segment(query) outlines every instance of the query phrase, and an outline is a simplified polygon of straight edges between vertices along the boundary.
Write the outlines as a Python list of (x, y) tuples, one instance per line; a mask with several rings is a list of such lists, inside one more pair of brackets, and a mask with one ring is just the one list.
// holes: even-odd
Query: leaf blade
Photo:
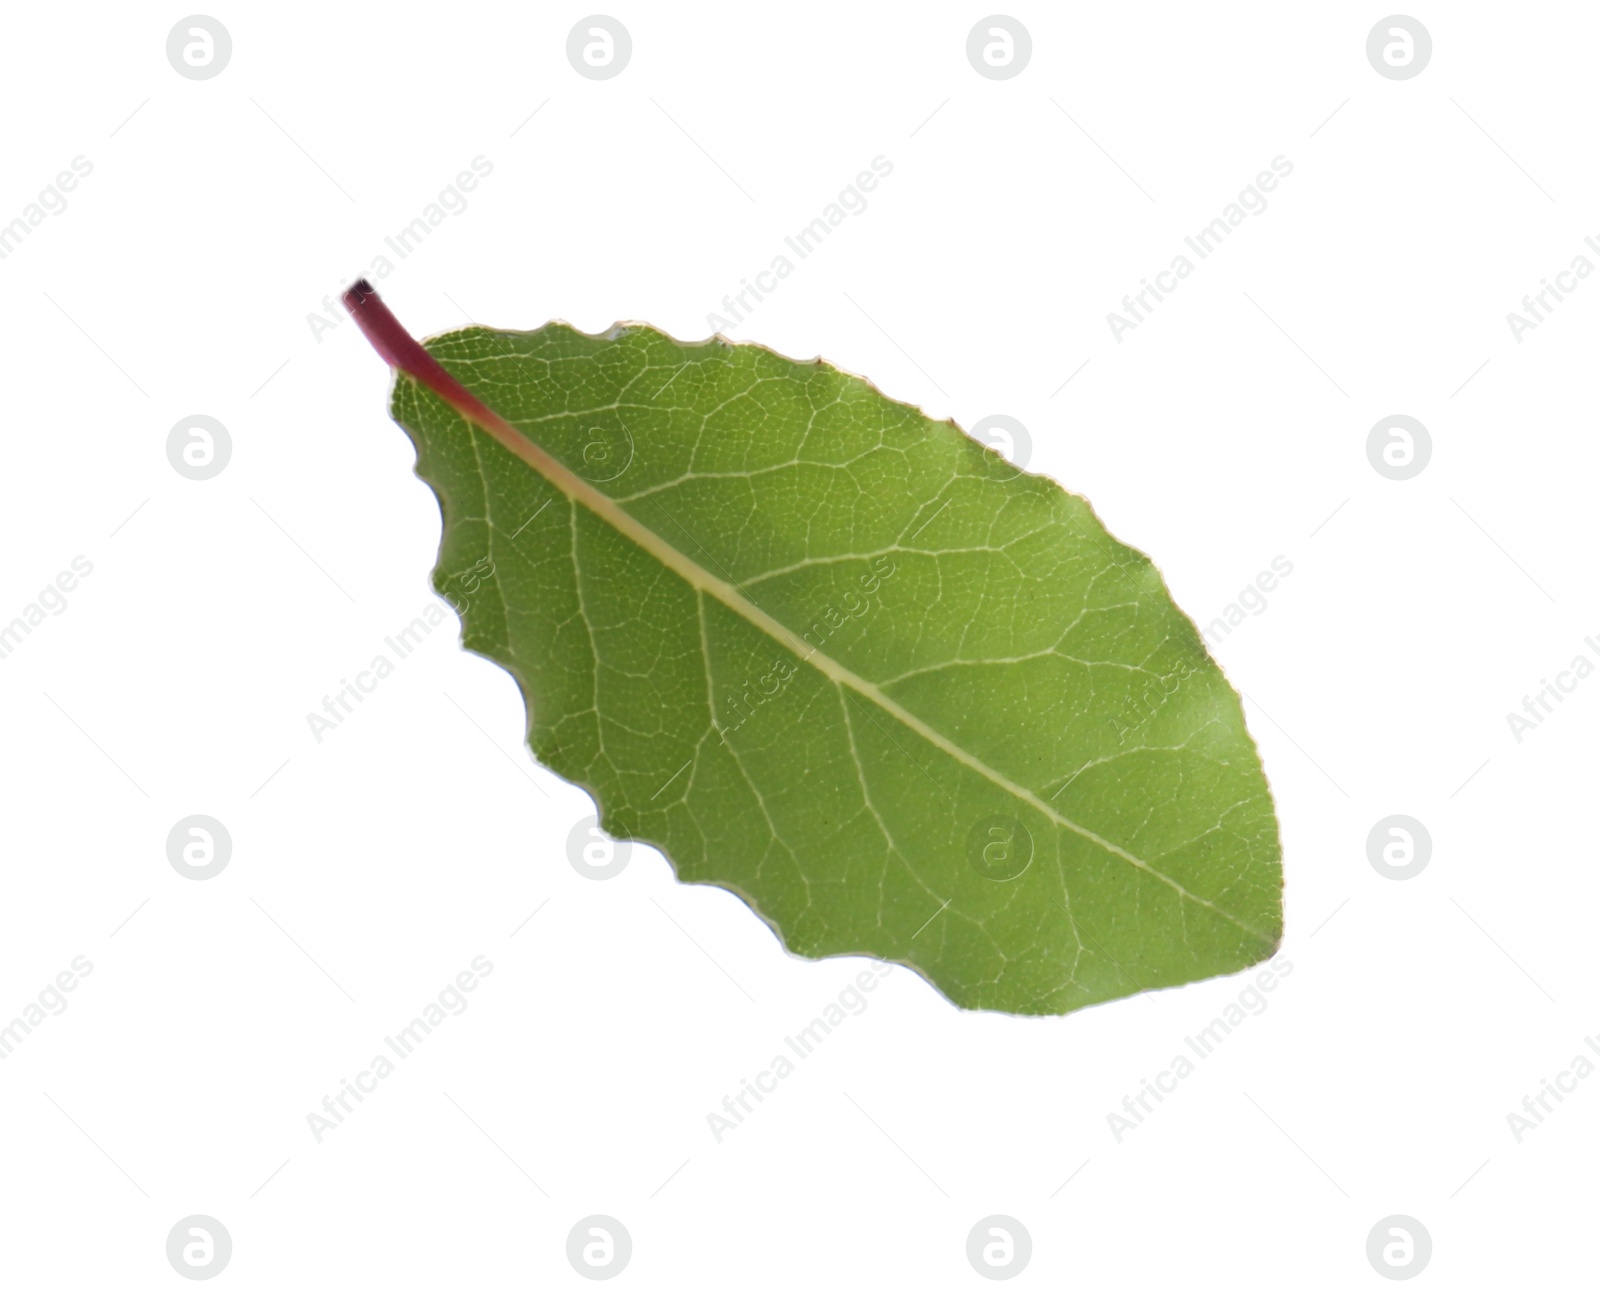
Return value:
[[(837, 370), (722, 341), (686, 345), (636, 325), (595, 337), (553, 324), (530, 334), (468, 329), (430, 341), (430, 353), (509, 428), (504, 436), (410, 377), (396, 382), (393, 413), (419, 447), (418, 473), (438, 491), (446, 522), (436, 585), (486, 555), (504, 588), (463, 614), (467, 645), (511, 669), (530, 708), (530, 742), (541, 761), (594, 794), (608, 832), (658, 845), (683, 878), (733, 889), (799, 954), (869, 953), (913, 966), (959, 1005), (1048, 1013), (1247, 966), (1275, 950), (1282, 923), (1276, 816), (1238, 702), (1146, 558), (1107, 535), (1086, 503), (1045, 479), (1020, 474), (983, 446)], [(998, 817), (1022, 826), (1035, 854), (1014, 879), (980, 873), (994, 842), (969, 840), (975, 827)], [(1187, 673), (1137, 720), (1143, 743), (1110, 742), (1107, 711), (1138, 706), (1162, 650)], [(883, 559), (866, 613), (839, 613), (840, 588)]]

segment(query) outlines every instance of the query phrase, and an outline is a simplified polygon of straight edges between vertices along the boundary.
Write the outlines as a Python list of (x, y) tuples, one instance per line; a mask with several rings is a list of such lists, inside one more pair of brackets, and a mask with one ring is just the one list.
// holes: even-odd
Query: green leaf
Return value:
[(1241, 969), (1272, 954), (1281, 936), (1281, 849), (1269, 791), (1237, 698), (1147, 558), (1109, 535), (1085, 501), (845, 372), (720, 339), (686, 345), (639, 324), (591, 337), (558, 322), (528, 333), (471, 327), (416, 346), (370, 292), (357, 286), (351, 309), (399, 373), (391, 411), (417, 445), (417, 471), (440, 498), (444, 533), (434, 586), (462, 609), (465, 646), (506, 667), (522, 689), (537, 759), (594, 796), (606, 832), (659, 847), (683, 881), (717, 884), (741, 896), (797, 955), (869, 954), (914, 968), (958, 1006), (1042, 1015)]

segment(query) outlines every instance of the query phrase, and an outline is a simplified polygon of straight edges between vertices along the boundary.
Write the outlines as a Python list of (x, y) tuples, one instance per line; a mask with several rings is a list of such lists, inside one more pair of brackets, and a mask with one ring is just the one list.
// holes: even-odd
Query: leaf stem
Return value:
[(441, 365), (397, 319), (365, 278), (356, 281), (342, 296), (344, 305), (365, 336), (385, 362), (431, 389), (459, 412), (488, 428), (505, 422), (475, 397)]

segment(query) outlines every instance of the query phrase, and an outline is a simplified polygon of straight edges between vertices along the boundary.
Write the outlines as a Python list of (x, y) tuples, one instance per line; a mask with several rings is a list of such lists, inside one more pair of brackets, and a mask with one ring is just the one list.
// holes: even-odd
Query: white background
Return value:
[[(0, 623), (18, 615), (76, 554), (95, 570), (0, 666), (6, 827), (0, 1020), (10, 1019), (79, 954), (94, 971), (0, 1066), (0, 1284), (13, 1293), (188, 1292), (164, 1255), (168, 1230), (193, 1212), (224, 1222), (234, 1249), (217, 1291), (590, 1292), (565, 1256), (568, 1229), (593, 1212), (622, 1220), (634, 1244), (617, 1292), (988, 1291), (965, 1257), (968, 1229), (994, 1212), (1021, 1220), (1034, 1243), (1017, 1291), (1387, 1291), (1365, 1254), (1373, 1223), (1396, 1212), (1423, 1222), (1434, 1246), (1417, 1290), (1493, 1293), (1590, 1282), (1600, 1078), (1589, 1079), (1519, 1144), (1505, 1119), (1596, 1034), (1593, 678), (1518, 743), (1505, 717), (1600, 635), (1592, 573), (1599, 282), (1590, 279), (1518, 343), (1505, 318), (1600, 235), (1593, 7), (1449, 5), (1415, 11), (1433, 35), (1432, 63), (1414, 80), (1385, 80), (1365, 57), (1375, 6), (1019, 6), (1033, 59), (1013, 80), (979, 77), (964, 50), (982, 8), (949, 4), (621, 5), (634, 55), (615, 80), (582, 79), (564, 53), (581, 8), (478, 4), (221, 6), (233, 59), (214, 80), (183, 79), (164, 55), (177, 8), (12, 6), (0, 45), (4, 222), (82, 154), (93, 173), (0, 264), (6, 442)], [(705, 1120), (866, 964), (795, 960), (733, 895), (683, 885), (645, 848), (609, 883), (579, 876), (565, 844), (588, 799), (532, 763), (511, 678), (460, 649), (453, 617), (320, 744), (305, 717), (427, 606), (440, 518), (385, 407), (388, 374), (345, 316), (318, 335), (309, 319), (479, 154), (494, 171), (380, 288), (413, 331), (643, 319), (686, 339), (880, 153), (894, 174), (731, 335), (837, 363), (939, 417), (1016, 416), (1033, 438), (1032, 467), (1087, 495), (1116, 535), (1154, 555), (1180, 604), (1205, 625), (1280, 554), (1294, 571), (1215, 651), (1246, 702), (1282, 818), (1290, 976), (1225, 1044), (1120, 1144), (1106, 1119), (1250, 981), (1248, 973), (1037, 1021), (958, 1011), (903, 969), (720, 1145)], [(494, 975), (321, 1144), (306, 1118), (478, 954)], [(1105, 318), (1280, 154), (1294, 172), (1142, 325), (1116, 341)], [(182, 878), (166, 860), (168, 829), (197, 812), (229, 827), (233, 858), (210, 882)], [(1425, 423), (1434, 453), (1420, 476), (1391, 482), (1367, 462), (1368, 430), (1395, 412)], [(187, 481), (166, 460), (168, 430), (196, 412), (228, 427), (233, 458), (211, 481)], [(1428, 868), (1398, 883), (1368, 863), (1368, 830), (1394, 812), (1421, 819), (1434, 840)]]

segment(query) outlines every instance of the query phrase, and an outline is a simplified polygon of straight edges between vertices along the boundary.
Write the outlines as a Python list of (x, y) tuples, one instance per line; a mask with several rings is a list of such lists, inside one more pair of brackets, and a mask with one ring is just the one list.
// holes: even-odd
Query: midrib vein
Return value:
[(1053, 822), (1161, 882), (1189, 902), (1206, 908), (1250, 935), (1271, 945), (1272, 939), (1114, 843), (1065, 816), (1039, 796), (982, 761), (839, 662), (814, 647), (749, 600), (734, 585), (712, 574), (538, 445), (463, 388), (465, 400), (404, 370), (401, 376), (434, 392), (465, 420), (482, 428), (506, 449), (533, 468), (565, 496), (617, 530), (698, 591), (711, 596), (838, 684), (877, 706), (952, 759), (1024, 802)]

